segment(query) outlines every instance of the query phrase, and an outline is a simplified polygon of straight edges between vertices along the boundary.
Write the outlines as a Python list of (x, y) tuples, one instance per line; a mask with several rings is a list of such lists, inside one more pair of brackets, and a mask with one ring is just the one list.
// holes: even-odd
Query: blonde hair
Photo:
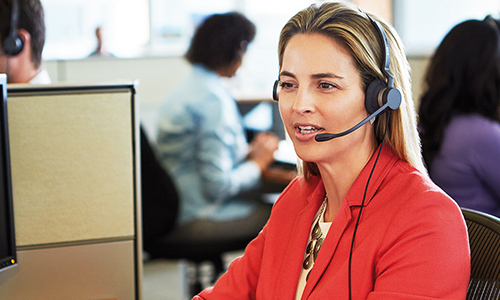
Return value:
[[(377, 78), (386, 81), (381, 69), (384, 61), (383, 54), (383, 45), (378, 32), (366, 14), (350, 4), (341, 2), (325, 2), (321, 4), (314, 4), (298, 13), (288, 21), (281, 31), (278, 49), (280, 70), (282, 66), (284, 50), (292, 37), (297, 34), (311, 34), (316, 33), (332, 38), (350, 52), (355, 62), (355, 66), (360, 73), (363, 87), (365, 91), (369, 83)], [(422, 172), (427, 173), (422, 160), (420, 139), (417, 130), (416, 114), (411, 92), (410, 69), (401, 40), (393, 28), (375, 16), (370, 14), (370, 17), (381, 24), (388, 38), (390, 50), (390, 63), (389, 70), (394, 76), (394, 86), (402, 93), (402, 102), (399, 108), (390, 114), (390, 122), (385, 143), (400, 159), (409, 163)], [(317, 165), (311, 162), (300, 162), (298, 171), (303, 174), (306, 179), (320, 174)], [(387, 114), (378, 116), (375, 126), (375, 135), (380, 142), (384, 136)]]

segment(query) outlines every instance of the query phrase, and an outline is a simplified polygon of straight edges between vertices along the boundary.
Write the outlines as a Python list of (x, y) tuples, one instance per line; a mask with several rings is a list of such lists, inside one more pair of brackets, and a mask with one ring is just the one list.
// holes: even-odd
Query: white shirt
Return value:
[(159, 110), (157, 138), (157, 149), (164, 165), (169, 171), (178, 188), (181, 204), (180, 208), (179, 225), (200, 218), (218, 221), (234, 220), (246, 217), (254, 212), (256, 203), (238, 198), (236, 194), (257, 188), (260, 181), (261, 172), (259, 166), (254, 162), (246, 159), (249, 149), (239, 111), (235, 101), (216, 73), (196, 64), (191, 73), (166, 97)]
[(47, 70), (43, 69), (29, 81), (29, 84), (49, 84), (51, 83), (51, 79)]

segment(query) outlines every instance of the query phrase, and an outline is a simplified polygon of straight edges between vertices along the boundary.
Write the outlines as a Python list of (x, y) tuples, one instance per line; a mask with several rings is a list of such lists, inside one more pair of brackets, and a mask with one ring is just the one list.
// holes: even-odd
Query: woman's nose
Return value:
[(299, 88), (292, 108), (294, 112), (301, 114), (315, 112), (314, 98), (311, 92), (306, 89), (301, 89)]

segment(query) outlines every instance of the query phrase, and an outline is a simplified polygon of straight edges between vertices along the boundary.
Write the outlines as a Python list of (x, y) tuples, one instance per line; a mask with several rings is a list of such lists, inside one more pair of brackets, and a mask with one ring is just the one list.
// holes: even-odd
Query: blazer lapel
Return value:
[(322, 246), (311, 272), (303, 294), (302, 299), (307, 299), (323, 275), (323, 274), (330, 263), (338, 247), (340, 241), (346, 230), (348, 225), (352, 218), (350, 207), (344, 202), (343, 202), (334, 220), (331, 225), (326, 238)]
[[(360, 207), (363, 199), (364, 190), (378, 152), (378, 149), (372, 157), (353, 184), (341, 205), (337, 214), (330, 227), (329, 231), (316, 260), (310, 275), (303, 294), (302, 299), (307, 299), (323, 275), (326, 269), (335, 255), (342, 255), (342, 259), (346, 262), (349, 260), (347, 248), (342, 247), (343, 253), (336, 253), (338, 246), (351, 223), (356, 221), (357, 213), (359, 209), (352, 210), (351, 207)], [(391, 168), (398, 159), (387, 146), (383, 148), (368, 187), (366, 198), (364, 206), (367, 206)], [(344, 237), (344, 242), (351, 242), (353, 228), (348, 230), (348, 236)], [(345, 272), (347, 278), (348, 271), (346, 267)], [(346, 250), (347, 254), (343, 252)]]
[(281, 276), (277, 281), (276, 288), (273, 299), (295, 299), (296, 290), (306, 246), (308, 241), (311, 225), (316, 214), (324, 198), (324, 192), (323, 182), (320, 180), (315, 190), (307, 198), (307, 203), (297, 217), (293, 227), (290, 231), (291, 238), (286, 246), (286, 253), (283, 257), (287, 260), (282, 262), (279, 274), (286, 274), (286, 276)]

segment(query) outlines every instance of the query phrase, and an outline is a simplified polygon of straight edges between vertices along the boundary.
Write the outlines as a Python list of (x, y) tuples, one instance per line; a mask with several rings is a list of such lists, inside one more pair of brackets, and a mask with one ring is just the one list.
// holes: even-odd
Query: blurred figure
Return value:
[(48, 73), (42, 66), (42, 53), (45, 41), (45, 34), (44, 11), (40, 0), (0, 0), (0, 73), (6, 73), (8, 82), (13, 83), (47, 84), (51, 83), (50, 77)]
[(105, 48), (104, 43), (104, 35), (103, 31), (104, 31), (102, 27), (97, 27), (95, 31), (96, 41), (97, 45), (95, 50), (89, 55), (92, 56), (114, 56)]
[(213, 240), (220, 236), (229, 237), (234, 235), (254, 237), (261, 229), (270, 214), (270, 205), (261, 203), (258, 199), (244, 199), (242, 193), (258, 188), (261, 176), (273, 160), (273, 154), (278, 146), (278, 139), (270, 133), (262, 133), (256, 136), (249, 146), (246, 140), (242, 120), (235, 101), (221, 81), (221, 77), (233, 77), (241, 64), (249, 43), (255, 38), (255, 25), (239, 13), (232, 12), (209, 16), (197, 29), (185, 56), (192, 65), (192, 72), (165, 100), (160, 109), (158, 126), (157, 147), (165, 168), (169, 170), (179, 190), (180, 204), (179, 227), (174, 231), (177, 239), (202, 237), (207, 240)]
[(488, 17), (483, 20), (467, 20), (455, 26), (442, 41), (432, 58), (425, 77), (426, 90), (421, 98), (419, 113), (423, 153), (431, 178), (463, 207), (469, 208), (500, 216), (500, 120), (499, 114), (500, 98), (500, 43), (498, 27), (494, 19)]

